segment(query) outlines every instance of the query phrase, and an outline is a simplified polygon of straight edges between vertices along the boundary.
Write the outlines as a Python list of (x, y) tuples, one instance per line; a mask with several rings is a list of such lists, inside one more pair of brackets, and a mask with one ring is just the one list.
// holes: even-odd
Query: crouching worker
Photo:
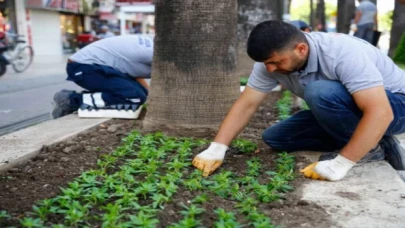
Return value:
[(125, 110), (127, 114), (136, 111), (146, 101), (148, 93), (148, 85), (144, 78), (150, 78), (153, 52), (153, 38), (148, 36), (134, 35), (118, 36), (100, 40), (90, 44), (73, 55), (69, 57), (66, 69), (68, 75), (67, 80), (71, 81), (88, 91), (79, 93), (71, 90), (63, 90), (54, 94), (54, 108), (52, 112), (53, 118), (58, 118), (69, 114), (79, 109), (79, 117), (81, 113), (86, 117), (131, 118), (127, 116), (121, 116), (122, 112), (117, 111)]
[(391, 166), (398, 170), (405, 170), (405, 152), (394, 135), (405, 133), (405, 72), (396, 66), (389, 57), (367, 42), (358, 38), (342, 34), (310, 32), (305, 34), (292, 25), (278, 21), (266, 21), (257, 25), (250, 34), (247, 44), (247, 53), (256, 62), (246, 88), (228, 113), (210, 147), (196, 156), (192, 164), (203, 171), (204, 175), (209, 175), (222, 164), (227, 149), (231, 142), (245, 127), (267, 95), (277, 84), (281, 84), (286, 88), (305, 100), (310, 109), (298, 112), (289, 118), (274, 125), (265, 130), (262, 136), (265, 143), (274, 149), (290, 152), (308, 150), (325, 152), (316, 163), (312, 164), (303, 170), (304, 175), (309, 178), (336, 181), (345, 177), (352, 167), (361, 162), (377, 161), (386, 159)]

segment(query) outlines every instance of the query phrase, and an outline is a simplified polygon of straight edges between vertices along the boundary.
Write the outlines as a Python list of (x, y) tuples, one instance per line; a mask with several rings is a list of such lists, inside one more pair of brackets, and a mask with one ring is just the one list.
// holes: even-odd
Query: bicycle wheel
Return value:
[(29, 67), (33, 60), (33, 54), (34, 56), (33, 50), (31, 46), (25, 46), (18, 52), (16, 57), (12, 62), (13, 70), (14, 68), (15, 72), (20, 73), (24, 71)]

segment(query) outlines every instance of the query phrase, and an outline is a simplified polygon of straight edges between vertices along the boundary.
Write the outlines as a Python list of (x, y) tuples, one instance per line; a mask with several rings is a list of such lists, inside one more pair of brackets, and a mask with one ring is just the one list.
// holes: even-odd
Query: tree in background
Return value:
[(248, 37), (250, 32), (254, 26), (263, 21), (270, 20), (282, 20), (282, 16), (284, 11), (284, 0), (270, 0), (272, 1), (264, 0), (238, 0), (238, 36), (240, 41), (244, 44)]
[(314, 6), (314, 1), (312, 0), (310, 0), (310, 12), (309, 19), (309, 23), (312, 28), (315, 28), (316, 24), (315, 26), (315, 21)]
[(401, 38), (405, 31), (405, 4), (401, 4), (400, 2), (396, 1), (393, 16), (393, 21), (391, 31), (390, 47), (389, 52), (389, 57), (393, 57), (396, 48)]
[(356, 7), (355, 4), (355, 0), (338, 0), (337, 20), (337, 32), (342, 33), (349, 33), (350, 29), (350, 26), (351, 22), (354, 17)]
[[(230, 107), (240, 94), (239, 85), (239, 78), (235, 77), (237, 41), (237, 2), (232, 0), (207, 0), (203, 1), (197, 0), (155, 0), (156, 15), (155, 22), (156, 30), (154, 55), (152, 73), (151, 89), (148, 101), (148, 111), (144, 121), (144, 128), (150, 130), (162, 130), (188, 128), (193, 128), (193, 134), (201, 129), (204, 133), (207, 129), (217, 129)], [(180, 134), (184, 131), (175, 131)]]
[(238, 0), (238, 37), (239, 41), (238, 48), (238, 55), (239, 63), (237, 66), (237, 77), (247, 77), (251, 72), (254, 61), (247, 55), (245, 46), (249, 34), (253, 27), (259, 23), (263, 21), (270, 20), (282, 20), (282, 16), (284, 11), (284, 7), (285, 3), (284, 0)]
[(326, 20), (325, 11), (325, 1), (323, 0), (317, 0), (316, 14), (315, 18), (316, 30), (324, 32), (328, 31), (327, 30)]
[[(315, 30), (317, 26), (313, 26), (310, 22), (311, 21), (310, 17), (311, 13), (310, 9), (311, 2), (314, 0), (298, 0), (300, 1), (295, 1), (291, 9), (291, 20), (302, 20), (306, 22), (311, 25)], [(330, 19), (330, 15), (334, 12), (336, 11), (336, 6), (330, 3), (326, 2), (324, 2), (324, 12), (326, 22)], [(318, 1), (314, 1), (315, 4)], [(315, 14), (313, 14), (314, 16), (315, 18)]]

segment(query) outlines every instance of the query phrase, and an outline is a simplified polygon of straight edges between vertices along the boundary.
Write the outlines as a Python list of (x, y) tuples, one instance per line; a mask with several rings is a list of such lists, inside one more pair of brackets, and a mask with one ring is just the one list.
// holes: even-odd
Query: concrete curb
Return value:
[[(396, 171), (385, 161), (380, 161), (355, 166), (348, 174), (345, 178), (340, 181), (336, 182), (309, 180), (304, 184), (302, 190), (303, 194), (302, 199), (320, 206), (325, 209), (332, 219), (336, 223), (336, 227), (354, 227), (358, 228), (362, 227), (366, 228), (377, 227), (405, 227), (405, 184)], [(316, 161), (320, 153), (312, 153), (300, 152), (299, 155), (303, 155), (308, 158), (311, 162)]]
[(40, 124), (17, 131), (0, 137), (0, 143), (1, 147), (0, 156), (0, 172), (3, 172), (15, 166), (23, 163), (33, 157), (35, 157), (43, 146), (47, 146), (70, 138), (80, 133), (85, 132), (91, 128), (108, 120), (110, 120), (105, 118), (101, 119), (80, 119), (75, 113), (67, 116), (57, 119), (44, 122)]

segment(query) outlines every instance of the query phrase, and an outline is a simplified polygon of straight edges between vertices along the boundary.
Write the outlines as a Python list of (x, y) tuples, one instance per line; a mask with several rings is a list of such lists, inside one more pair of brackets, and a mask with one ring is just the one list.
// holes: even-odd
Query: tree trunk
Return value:
[(355, 0), (338, 0), (338, 7), (337, 26), (337, 32), (340, 33), (349, 33), (350, 29), (351, 20), (354, 19), (355, 10), (356, 8), (355, 4)]
[(245, 43), (250, 33), (254, 26), (263, 21), (270, 20), (282, 20), (283, 11), (284, 5), (284, 0), (238, 0), (238, 34), (239, 40)]
[(315, 29), (315, 21), (314, 6), (314, 0), (310, 0), (310, 14), (309, 18), (310, 22), (309, 20), (310, 26), (313, 28), (311, 29)]
[(316, 11), (316, 23), (317, 27), (316, 27), (318, 31), (326, 32), (326, 23), (325, 8), (325, 4), (324, 0), (318, 0)]
[(390, 45), (389, 54), (390, 57), (393, 57), (396, 48), (401, 38), (405, 31), (405, 5), (396, 2), (395, 5), (393, 17), (393, 21), (391, 31)]
[(148, 99), (149, 104), (147, 114), (144, 123), (144, 128), (148, 130), (187, 129), (193, 128), (193, 132), (187, 131), (189, 135), (199, 130), (203, 132), (207, 129), (217, 129), (231, 106), (240, 94), (239, 85), (239, 78), (234, 76), (237, 59), (237, 2), (232, 0), (155, 0), (156, 17), (155, 21), (156, 31), (150, 95)]
[(291, 4), (292, 0), (286, 0), (287, 2), (287, 7), (286, 11), (289, 15), (290, 14), (291, 6)]

